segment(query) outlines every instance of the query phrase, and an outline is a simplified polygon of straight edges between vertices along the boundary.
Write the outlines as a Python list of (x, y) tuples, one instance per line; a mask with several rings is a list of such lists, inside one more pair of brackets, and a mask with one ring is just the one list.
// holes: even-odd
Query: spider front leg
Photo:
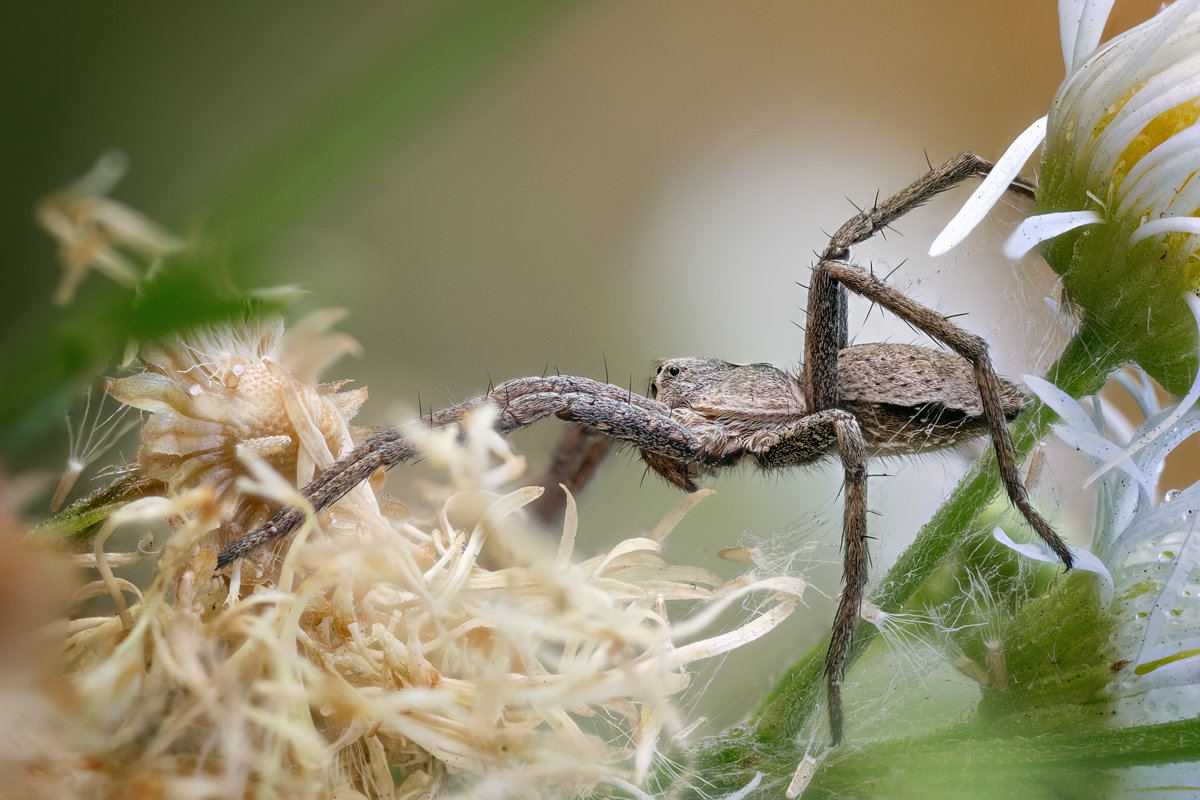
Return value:
[[(972, 177), (981, 177), (989, 173), (994, 165), (976, 154), (965, 152), (934, 168), (912, 184), (871, 209), (860, 213), (848, 221), (834, 234), (813, 271), (808, 298), (804, 366), (805, 390), (810, 409), (816, 411), (837, 407), (837, 352), (846, 347), (848, 339), (847, 301), (844, 290), (834, 275), (822, 267), (829, 262), (849, 260), (849, 248), (866, 240), (905, 214), (943, 192)], [(1010, 186), (1010, 191), (1027, 197), (1033, 197), (1033, 187), (1019, 179)]]
[[(500, 385), (487, 394), (435, 413), (403, 428), (380, 432), (338, 460), (307, 485), (302, 492), (315, 512), (329, 507), (377, 471), (412, 459), (417, 453), (412, 436), (421, 428), (439, 428), (459, 422), (470, 412), (490, 403), (500, 408), (494, 428), (503, 435), (551, 416), (574, 422), (613, 439), (628, 442), (643, 451), (656, 454), (674, 462), (688, 462), (696, 458), (702, 447), (692, 433), (670, 417), (670, 411), (659, 403), (610, 384), (579, 377), (562, 375), (549, 377), (515, 379)], [(266, 524), (222, 549), (216, 563), (219, 570), (299, 528), (307, 515), (303, 509), (286, 507), (276, 512)]]

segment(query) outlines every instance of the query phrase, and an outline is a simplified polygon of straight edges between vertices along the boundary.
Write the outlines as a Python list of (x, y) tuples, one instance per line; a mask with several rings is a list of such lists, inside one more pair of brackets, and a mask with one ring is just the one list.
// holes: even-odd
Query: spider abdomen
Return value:
[[(863, 344), (840, 350), (838, 365), (838, 407), (856, 415), (872, 455), (897, 455), (923, 453), (954, 446), (987, 434), (988, 429), (971, 364), (961, 357), (940, 350), (905, 344)], [(1000, 379), (1002, 408), (1010, 421), (1025, 407), (1025, 397), (1014, 383)]]

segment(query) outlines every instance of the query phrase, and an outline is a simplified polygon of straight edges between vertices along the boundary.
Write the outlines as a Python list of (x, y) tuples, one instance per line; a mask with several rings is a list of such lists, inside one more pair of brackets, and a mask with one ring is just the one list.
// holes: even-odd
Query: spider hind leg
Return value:
[[(850, 248), (872, 237), (909, 211), (968, 178), (987, 174), (993, 165), (975, 154), (963, 153), (935, 168), (901, 191), (851, 218), (835, 233), (813, 270), (808, 299), (803, 384), (809, 414), (841, 408), (840, 355), (847, 343), (846, 289), (884, 308), (948, 347), (969, 364), (970, 381), (981, 405), (981, 417), (993, 442), (1001, 479), (1010, 500), (1069, 569), (1073, 562), (1068, 548), (1030, 502), (1020, 476), (1016, 454), (1006, 424), (1012, 413), (1006, 384), (996, 377), (985, 340), (960, 328), (944, 316), (915, 301), (851, 261)], [(847, 504), (844, 528), (844, 566), (846, 590), (841, 599), (827, 659), (830, 723), (835, 744), (841, 739), (843, 719), (838, 682), (848, 660), (851, 639), (866, 578), (865, 538), (860, 556), (857, 542), (860, 532), (865, 537), (865, 483), (862, 488), (863, 501), (851, 513), (849, 464), (838, 433), (839, 445), (847, 471)], [(1032, 194), (1029, 185), (1019, 181), (1009, 188), (1020, 195)]]

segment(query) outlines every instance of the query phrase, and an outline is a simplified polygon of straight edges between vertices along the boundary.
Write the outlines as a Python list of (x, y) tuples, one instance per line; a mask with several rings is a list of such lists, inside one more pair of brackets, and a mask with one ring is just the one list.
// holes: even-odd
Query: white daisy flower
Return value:
[[(1037, 396), (1060, 415), (1062, 421), (1053, 427), (1056, 436), (1098, 464), (1116, 458), (1120, 466), (1100, 482), (1095, 531), (1090, 550), (1076, 549), (1080, 567), (1101, 576), (1101, 608), (1111, 610), (1117, 625), (1107, 653), (1115, 675), (1109, 687), (1120, 722), (1126, 725), (1142, 725), (1190, 718), (1200, 714), (1200, 537), (1196, 524), (1200, 509), (1200, 483), (1166, 494), (1164, 501), (1158, 501), (1158, 485), (1165, 457), (1200, 428), (1200, 412), (1190, 406), (1161, 409), (1151, 380), (1141, 371), (1118, 374), (1118, 379), (1136, 401), (1148, 419), (1136, 432), (1114, 408), (1099, 400), (1076, 401), (1048, 382), (1028, 375), (1025, 380)], [(1013, 545), (998, 528), (995, 538), (1027, 556), (1044, 561), (1057, 560), (1036, 545)]]
[(1143, 24), (1099, 46), (1099, 38), (1112, 2), (1060, 2), (1063, 50), (1067, 74), (1045, 116), (1020, 135), (993, 171), (935, 241), (930, 252), (939, 255), (957, 244), (987, 213), (1038, 146), (1042, 146), (1036, 214), (1021, 223), (1004, 249), (1014, 259), (1037, 246), (1063, 281), (1064, 296), (1081, 317), (1166, 386), (1181, 395), (1195, 374), (1194, 326), (1179, 298), (1200, 285), (1200, 217), (1200, 125), (1200, 0), (1179, 0)]

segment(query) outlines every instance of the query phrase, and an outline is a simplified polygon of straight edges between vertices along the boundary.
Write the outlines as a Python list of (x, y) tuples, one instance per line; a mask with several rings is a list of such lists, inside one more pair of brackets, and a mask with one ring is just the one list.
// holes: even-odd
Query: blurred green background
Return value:
[[(124, 290), (93, 273), (67, 310), (49, 304), (59, 274), (54, 245), (32, 222), (33, 202), (83, 173), (107, 147), (125, 151), (132, 169), (113, 195), (178, 233), (210, 243), (198, 267), (216, 284), (248, 288), (297, 283), (312, 293), (292, 313), (335, 305), (352, 312), (343, 326), (366, 346), (361, 363), (342, 362), (327, 375), (371, 386), (359, 423), (394, 424), (426, 408), (479, 394), (490, 380), (558, 369), (642, 387), (654, 359), (685, 354), (795, 365), (802, 353), (803, 288), (814, 249), (861, 204), (903, 186), (935, 162), (968, 148), (994, 158), (1045, 109), (1063, 72), (1055, 4), (1046, 0), (978, 4), (936, 0), (906, 3), (438, 1), (336, 4), (309, 2), (51, 2), (8, 4), (0, 30), (0, 106), (4, 112), (0, 228), (7, 263), (0, 312), (4, 459), (10, 472), (55, 471), (65, 458), (62, 413), (90, 375), (114, 374)], [(885, 272), (909, 258), (891, 281), (991, 339), (1002, 372), (1036, 371), (1054, 356), (1055, 327), (1041, 297), (1054, 294), (1050, 271), (1035, 259), (1016, 266), (988, 255), (1018, 215), (1001, 213), (953, 255), (934, 262), (924, 252), (965, 191), (903, 222), (895, 235), (859, 254)], [(673, 536), (676, 556), (721, 569), (713, 554), (743, 537), (782, 531), (781, 554), (808, 538), (823, 542), (817, 562), (837, 558), (840, 477), (833, 468), (768, 476), (744, 473), (709, 483), (719, 490)], [(874, 570), (881, 570), (927, 518), (966, 461), (949, 456), (878, 467), (895, 477), (872, 482)], [(619, 456), (583, 500), (584, 533), (600, 543), (650, 527), (678, 496)], [(779, 664), (829, 624), (829, 602), (813, 594), (807, 618), (744, 653), (720, 678), (730, 688), (710, 713), (734, 720), (766, 685), (761, 664)], [(920, 341), (907, 327), (857, 304), (851, 310), (858, 340)], [(1120, 3), (1109, 29), (1122, 30), (1153, 12), (1156, 3)], [(536, 476), (555, 429), (520, 436)], [(840, 569), (828, 564), (810, 575), (820, 590), (835, 596)]]

